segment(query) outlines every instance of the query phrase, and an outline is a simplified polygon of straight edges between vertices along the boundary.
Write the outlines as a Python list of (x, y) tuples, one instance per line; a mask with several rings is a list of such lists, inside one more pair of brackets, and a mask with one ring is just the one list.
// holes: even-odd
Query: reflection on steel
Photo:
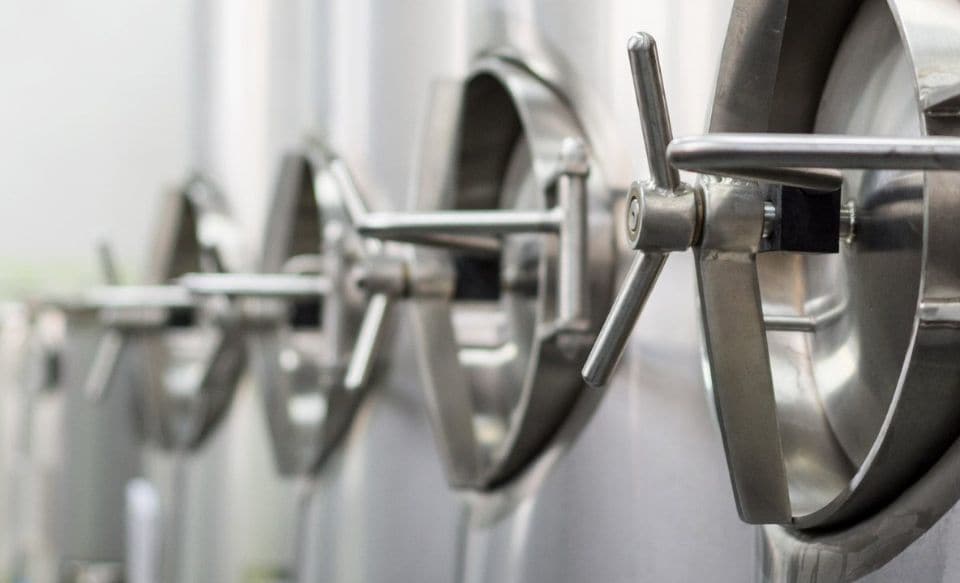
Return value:
[[(712, 173), (733, 178), (771, 182), (785, 185), (816, 190), (830, 191), (839, 189), (842, 184), (842, 173), (837, 170), (821, 168), (794, 168), (775, 165), (769, 167), (757, 168), (746, 168), (742, 167), (718, 169), (713, 169)], [(674, 162), (678, 167), (683, 168), (678, 163)]]
[[(768, 334), (769, 351), (779, 393), (791, 396), (777, 405), (784, 423), (781, 435), (791, 481), (794, 527), (765, 526), (757, 571), (770, 580), (808, 579), (855, 580), (894, 560), (874, 577), (879, 580), (952, 578), (944, 570), (918, 558), (953, 537), (930, 527), (956, 502), (957, 446), (956, 359), (939, 357), (958, 348), (956, 330), (948, 323), (927, 326), (924, 308), (958, 296), (955, 272), (958, 210), (954, 172), (907, 172), (889, 171), (844, 171), (843, 199), (855, 213), (841, 211), (841, 234), (847, 242), (836, 256), (762, 256), (759, 282), (765, 311), (788, 313), (819, 306), (844, 305), (841, 317), (810, 335)], [(955, 3), (940, 0), (811, 2), (800, 12), (788, 1), (737, 0), (730, 24), (710, 124), (710, 132), (818, 133), (916, 139), (928, 136), (957, 136), (956, 32), (960, 27), (960, 11)]]
[(88, 398), (94, 401), (102, 400), (108, 389), (115, 381), (115, 374), (117, 370), (117, 364), (121, 356), (125, 341), (121, 332), (112, 329), (105, 331), (92, 360), (88, 374), (84, 382), (84, 391)]
[[(101, 400), (116, 379), (116, 371), (128, 355), (144, 365), (137, 378), (138, 421), (148, 442), (170, 449), (187, 449), (198, 446), (221, 419), (229, 404), (245, 364), (245, 349), (242, 339), (233, 331), (223, 332), (206, 321), (224, 309), (221, 301), (200, 300), (175, 281), (189, 271), (226, 269), (237, 262), (239, 251), (224, 199), (205, 179), (195, 176), (167, 196), (156, 230), (157, 236), (149, 282), (144, 285), (117, 284), (90, 288), (75, 296), (53, 301), (68, 311), (95, 311), (105, 330), (85, 383), (87, 396)], [(206, 233), (201, 244), (201, 231)]]
[(457, 211), (418, 213), (369, 213), (357, 227), (359, 234), (386, 240), (418, 236), (467, 234), (482, 235), (496, 235), (538, 232), (558, 232), (561, 220), (560, 208), (548, 211)]

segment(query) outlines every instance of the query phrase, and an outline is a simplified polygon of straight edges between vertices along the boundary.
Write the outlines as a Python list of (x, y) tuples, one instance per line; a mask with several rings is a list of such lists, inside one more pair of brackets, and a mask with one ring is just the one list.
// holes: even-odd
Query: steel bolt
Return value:
[(636, 196), (632, 196), (630, 201), (627, 218), (627, 225), (628, 229), (631, 234), (636, 234), (639, 228), (641, 209), (641, 204), (639, 200)]

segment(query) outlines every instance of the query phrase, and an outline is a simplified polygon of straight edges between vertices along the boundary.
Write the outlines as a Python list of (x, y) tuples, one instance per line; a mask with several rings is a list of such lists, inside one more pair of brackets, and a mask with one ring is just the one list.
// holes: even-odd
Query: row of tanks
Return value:
[(958, 472), (957, 359), (960, 285), (953, 221), (960, 141), (956, 138), (960, 9), (945, 0), (745, 0), (664, 4), (471, 1), (403, 6), (370, 0), (275, 8), (273, 58), (281, 82), (288, 48), (310, 54), (303, 73), (308, 116), (271, 108), (275, 125), (310, 137), (292, 139), (279, 161), (260, 236), (240, 228), (215, 166), (192, 175), (163, 199), (147, 271), (138, 283), (124, 281), (104, 250), (104, 284), (71, 294), (52, 294), (3, 307), (2, 506), (11, 526), (0, 535), (0, 574), (17, 581), (572, 581), (591, 580), (948, 581), (960, 576), (950, 548)]

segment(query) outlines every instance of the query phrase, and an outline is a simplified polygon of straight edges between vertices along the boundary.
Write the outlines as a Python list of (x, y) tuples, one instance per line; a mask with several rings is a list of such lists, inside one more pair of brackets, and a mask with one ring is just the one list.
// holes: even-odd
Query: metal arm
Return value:
[(499, 236), (526, 233), (542, 233), (558, 235), (559, 242), (558, 309), (554, 330), (581, 331), (585, 328), (588, 302), (586, 278), (587, 232), (587, 194), (586, 179), (589, 169), (586, 147), (580, 140), (567, 138), (561, 146), (559, 165), (555, 183), (558, 204), (552, 208), (540, 211), (485, 210), (481, 211), (444, 211), (417, 213), (369, 213), (356, 226), (361, 235), (379, 239), (485, 252), (497, 252), (500, 248)]
[(666, 151), (670, 163), (681, 169), (722, 175), (729, 171), (748, 168), (763, 170), (816, 168), (821, 169), (887, 169), (910, 170), (960, 170), (960, 139), (945, 137), (898, 138), (868, 136), (773, 134), (725, 134), (720, 133), (676, 139), (670, 144)]
[(188, 290), (191, 294), (200, 296), (219, 295), (270, 298), (306, 298), (329, 294), (333, 287), (329, 277), (295, 274), (223, 273), (190, 273), (179, 278), (178, 283)]

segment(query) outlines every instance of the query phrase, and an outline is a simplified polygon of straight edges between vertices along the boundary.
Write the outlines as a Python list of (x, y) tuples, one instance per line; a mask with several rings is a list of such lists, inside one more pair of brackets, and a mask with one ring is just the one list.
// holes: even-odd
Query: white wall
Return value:
[(23, 290), (95, 281), (97, 274), (94, 248), (99, 237), (110, 238), (129, 278), (138, 275), (160, 190), (183, 177), (190, 165), (191, 38), (193, 2), (186, 0), (100, 0), (88, 2), (0, 0), (0, 294), (9, 296)]

